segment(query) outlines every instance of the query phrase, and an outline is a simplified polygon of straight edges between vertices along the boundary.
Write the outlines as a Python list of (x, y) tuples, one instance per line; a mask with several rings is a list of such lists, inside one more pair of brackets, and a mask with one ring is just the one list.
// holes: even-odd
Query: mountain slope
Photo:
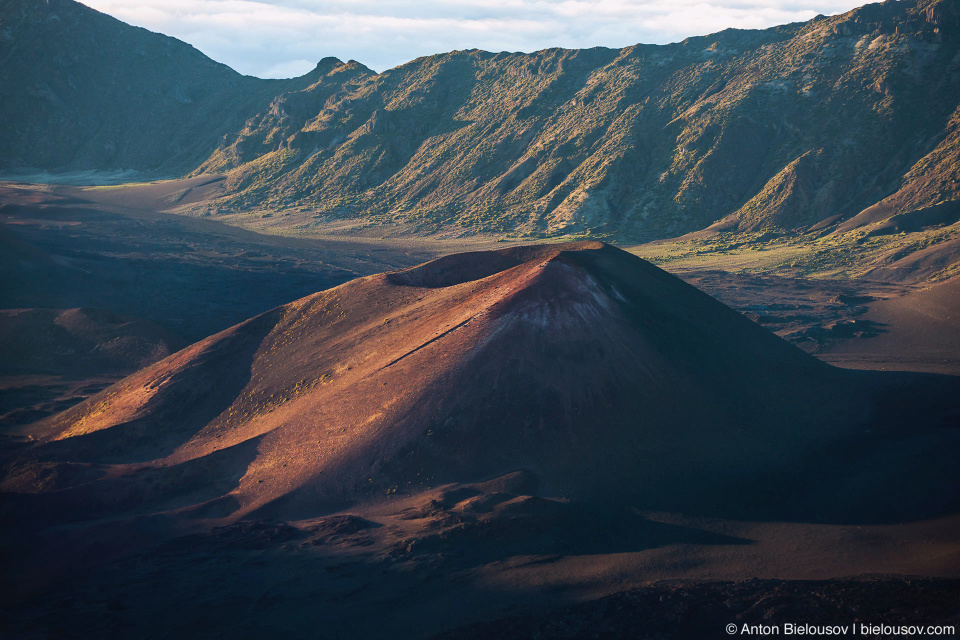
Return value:
[(0, 117), (5, 123), (0, 132), (0, 169), (93, 170), (128, 169), (178, 175), (195, 167), (216, 146), (223, 135), (236, 130), (276, 93), (309, 86), (316, 72), (295, 80), (263, 80), (241, 75), (179, 40), (128, 25), (71, 0), (3, 0), (0, 4)]
[[(474, 482), (520, 470), (535, 479), (544, 495), (672, 509), (721, 510), (754, 514), (802, 508), (830, 511), (832, 499), (841, 501), (843, 518), (863, 511), (881, 519), (941, 509), (954, 497), (950, 490), (931, 490), (921, 499), (899, 500), (933, 479), (949, 486), (952, 433), (917, 428), (908, 439), (899, 433), (898, 407), (871, 413), (874, 378), (828, 367), (676, 278), (620, 250), (597, 242), (454, 255), (409, 270), (362, 278), (284, 306), (208, 338), (132, 376), (53, 419), (51, 434), (10, 470), (2, 486), (7, 492), (34, 493), (62, 518), (176, 509), (200, 517), (309, 517), (354, 503), (415, 494), (452, 482)], [(955, 401), (935, 379), (904, 392), (931, 416)], [(916, 451), (925, 468), (876, 476), (891, 448)], [(912, 411), (911, 425), (937, 423)], [(901, 397), (894, 386), (884, 396)]]
[(639, 45), (625, 49), (547, 50), (527, 55), (462, 51), (423, 58), (380, 74), (362, 73), (336, 89), (328, 83), (280, 96), (206, 161), (199, 171), (231, 171), (223, 205), (241, 208), (262, 205), (286, 211), (280, 226), (309, 226), (334, 218), (376, 216), (377, 221), (412, 221), (428, 231), (443, 225), (534, 234), (591, 231), (638, 239), (664, 238), (702, 229), (722, 219), (726, 230), (804, 229), (826, 219), (846, 219), (903, 188), (916, 195), (898, 200), (894, 213), (953, 199), (957, 163), (950, 162), (956, 109), (960, 103), (960, 14), (956, 0), (913, 0), (864, 6), (847, 14), (759, 31), (727, 31), (666, 46)]
[[(231, 214), (230, 221), (301, 233), (344, 218), (360, 226), (399, 222), (405, 231), (467, 230), (537, 236), (588, 232), (632, 240), (666, 238), (704, 229), (739, 233), (817, 229), (859, 230), (862, 226), (956, 202), (957, 111), (960, 100), (960, 9), (956, 0), (909, 0), (868, 5), (847, 13), (760, 31), (730, 30), (665, 46), (638, 45), (624, 49), (546, 50), (530, 54), (459, 51), (422, 58), (377, 75), (359, 63), (324, 59), (310, 75), (285, 82), (242, 77), (176, 40), (130, 27), (69, 0), (5, 0), (0, 7), (0, 108), (7, 123), (0, 140), (0, 167), (34, 166), (46, 169), (130, 168), (164, 172), (227, 173), (224, 196), (185, 211)], [(934, 215), (933, 226), (955, 223), (952, 215)]]

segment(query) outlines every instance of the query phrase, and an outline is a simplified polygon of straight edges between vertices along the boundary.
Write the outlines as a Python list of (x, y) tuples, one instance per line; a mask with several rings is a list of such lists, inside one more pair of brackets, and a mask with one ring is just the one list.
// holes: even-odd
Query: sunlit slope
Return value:
[(85, 508), (184, 509), (203, 516), (266, 514), (286, 516), (332, 509), (358, 500), (382, 499), (450, 482), (476, 481), (521, 468), (531, 470), (547, 494), (595, 500), (632, 500), (655, 506), (705, 505), (725, 495), (731, 505), (778, 501), (783, 475), (835, 446), (850, 447), (871, 417), (863, 384), (807, 355), (676, 278), (620, 250), (597, 242), (454, 255), (410, 270), (362, 278), (284, 306), (200, 342), (140, 372), (57, 417), (50, 439), (36, 447), (34, 462), (21, 464), (3, 483), (7, 490), (49, 493), (68, 510)]
[(604, 233), (635, 240), (671, 237), (713, 226), (730, 231), (749, 232), (836, 224), (883, 200), (898, 214), (956, 198), (955, 127), (958, 93), (960, 22), (955, 1), (914, 0), (868, 5), (844, 14), (758, 31), (729, 30), (664, 46), (639, 45), (623, 49), (547, 50), (529, 54), (462, 51), (422, 58), (377, 75), (355, 64), (332, 68), (312, 87), (279, 95), (242, 129), (230, 134), (199, 170), (229, 173), (226, 197), (204, 211), (232, 212), (260, 206), (276, 212), (271, 226), (303, 232), (333, 220), (354, 218), (411, 223), (423, 233), (448, 227), (519, 234)]

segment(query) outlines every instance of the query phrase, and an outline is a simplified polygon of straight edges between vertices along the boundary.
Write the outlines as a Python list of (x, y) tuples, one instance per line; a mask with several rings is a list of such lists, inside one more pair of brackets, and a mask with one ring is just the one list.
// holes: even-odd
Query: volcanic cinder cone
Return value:
[(130, 377), (59, 417), (50, 440), (37, 447), (38, 462), (8, 477), (5, 487), (23, 492), (58, 488), (69, 509), (182, 509), (201, 517), (306, 517), (362, 500), (385, 499), (446, 483), (479, 481), (523, 468), (539, 479), (542, 494), (589, 500), (613, 500), (660, 508), (781, 501), (805, 484), (798, 479), (811, 462), (830, 452), (856, 449), (869, 413), (863, 393), (851, 391), (850, 375), (823, 364), (673, 276), (613, 246), (590, 242), (452, 255), (409, 270), (362, 278), (283, 306), (202, 341)]

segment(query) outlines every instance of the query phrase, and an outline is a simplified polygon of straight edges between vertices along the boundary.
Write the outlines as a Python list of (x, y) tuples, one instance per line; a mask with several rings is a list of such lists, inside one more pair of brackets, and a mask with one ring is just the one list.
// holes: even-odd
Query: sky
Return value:
[(418, 2), (395, 0), (83, 0), (84, 4), (131, 24), (182, 39), (212, 58), (245, 74), (268, 78), (294, 77), (308, 72), (324, 57), (333, 56), (345, 61), (354, 59), (379, 72), (422, 56), (462, 49), (530, 52), (550, 47), (583, 48), (598, 46), (618, 48), (639, 43), (663, 44), (730, 28), (754, 29), (811, 19), (819, 14), (834, 14), (865, 4), (867, 0), (610, 0), (422, 0)]

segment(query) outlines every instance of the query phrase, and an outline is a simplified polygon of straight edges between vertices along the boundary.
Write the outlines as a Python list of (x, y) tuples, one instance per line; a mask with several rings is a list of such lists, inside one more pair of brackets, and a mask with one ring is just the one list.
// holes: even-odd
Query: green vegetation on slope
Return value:
[(905, 206), (927, 206), (941, 200), (955, 180), (956, 112), (960, 99), (960, 26), (956, 1), (916, 0), (866, 6), (846, 14), (762, 31), (728, 31), (671, 45), (516, 54), (461, 51), (424, 58), (377, 75), (354, 63), (333, 66), (309, 88), (280, 95), (241, 131), (229, 137), (196, 172), (230, 171), (226, 197), (215, 206), (234, 211), (263, 206), (288, 213), (288, 226), (307, 227), (347, 217), (410, 223), (425, 232), (456, 224), (476, 232), (515, 233), (523, 237), (585, 233), (640, 240), (675, 236), (720, 223), (717, 230), (803, 229), (828, 218), (845, 219), (921, 179), (925, 185)]
[(545, 50), (531, 54), (458, 51), (422, 58), (378, 75), (357, 62), (325, 58), (307, 77), (274, 82), (241, 76), (178, 41), (126, 25), (69, 0), (7, 0), (0, 5), (0, 114), (10, 125), (0, 130), (0, 168), (91, 169), (131, 168), (159, 172), (226, 173), (223, 196), (181, 210), (281, 232), (315, 236), (337, 226), (393, 232), (489, 234), (517, 239), (590, 236), (637, 243), (709, 229), (713, 233), (864, 231), (872, 237), (954, 224), (960, 186), (960, 10), (957, 0), (908, 0), (868, 5), (845, 14), (759, 31), (730, 30), (665, 46), (637, 45), (623, 49)]
[(629, 248), (631, 252), (673, 272), (715, 270), (746, 274), (759, 274), (822, 278), (891, 280), (901, 282), (932, 282), (941, 281), (960, 274), (960, 224), (944, 227), (933, 226), (916, 232), (878, 235), (859, 229), (845, 233), (761, 232), (723, 232), (712, 235), (696, 234), (674, 240), (650, 243)]

